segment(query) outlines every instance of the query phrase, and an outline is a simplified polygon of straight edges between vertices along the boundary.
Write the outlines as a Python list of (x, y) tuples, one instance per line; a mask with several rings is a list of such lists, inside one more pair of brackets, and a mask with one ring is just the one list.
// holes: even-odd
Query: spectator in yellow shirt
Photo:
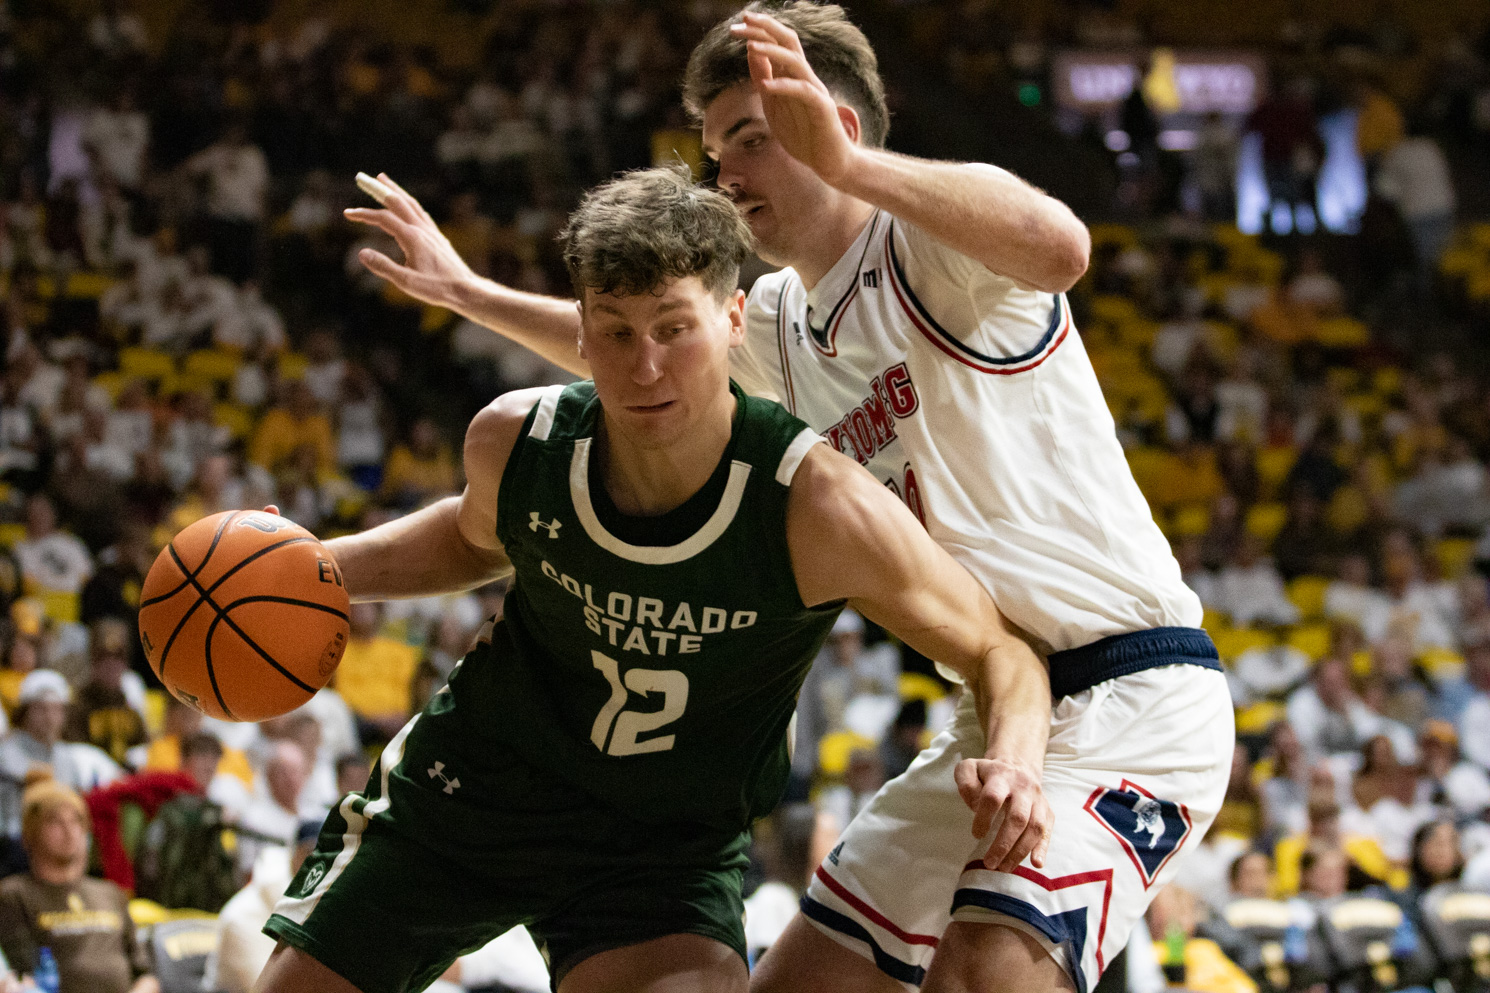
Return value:
[(248, 447), (248, 460), (274, 473), (292, 458), (297, 449), (306, 445), (312, 446), (317, 452), (317, 470), (324, 474), (332, 472), (335, 465), (335, 443), (330, 421), (319, 409), (313, 393), (303, 381), (292, 380), (283, 384), (281, 402), (267, 412), (253, 434)]
[(433, 420), (422, 416), (411, 427), (408, 441), (395, 447), (387, 463), (380, 491), (383, 498), (401, 507), (414, 508), (432, 499), (453, 493), (457, 487), (457, 472), (451, 447), (441, 438)]
[(1291, 896), (1300, 892), (1303, 872), (1301, 863), (1307, 850), (1341, 850), (1358, 873), (1396, 886), (1406, 881), (1406, 873), (1393, 866), (1375, 839), (1364, 835), (1346, 834), (1340, 827), (1340, 807), (1333, 798), (1320, 795), (1309, 800), (1309, 827), (1306, 833), (1283, 838), (1275, 848), (1276, 888), (1280, 896)]
[(420, 660), (419, 650), (402, 642), (380, 635), (382, 608), (378, 603), (354, 603), (351, 608), (351, 636), (335, 677), (335, 688), (356, 716), (364, 743), (391, 739), (408, 719), (412, 709), (412, 685)]

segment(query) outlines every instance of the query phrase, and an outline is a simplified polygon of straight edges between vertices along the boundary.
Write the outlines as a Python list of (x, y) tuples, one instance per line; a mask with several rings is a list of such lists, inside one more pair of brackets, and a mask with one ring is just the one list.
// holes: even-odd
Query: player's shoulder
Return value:
[(747, 295), (747, 307), (774, 315), (780, 309), (786, 296), (802, 285), (800, 279), (792, 268), (788, 267), (762, 275), (756, 279)]
[(517, 445), (526, 426), (542, 417), (546, 406), (551, 420), (563, 387), (539, 387), (511, 391), (496, 398), (474, 416), (467, 429), (464, 447), (466, 471), (469, 479), (473, 471), (500, 474)]

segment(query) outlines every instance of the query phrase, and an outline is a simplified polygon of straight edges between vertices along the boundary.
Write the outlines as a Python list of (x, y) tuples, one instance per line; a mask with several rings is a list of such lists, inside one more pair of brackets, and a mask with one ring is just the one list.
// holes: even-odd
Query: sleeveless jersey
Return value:
[(937, 541), (987, 588), (1004, 614), (1054, 652), (1080, 647), (1111, 635), (1167, 626), (1199, 627), (1202, 613), (1130, 472), (1089, 359), (1063, 296), (1025, 289), (889, 214), (878, 210), (850, 249), (810, 293), (791, 268), (759, 278), (748, 295), (746, 344), (734, 353), (732, 374), (751, 393), (778, 399), (841, 451), (857, 459), (906, 502)]
[[(748, 396), (732, 384), (738, 405), (730, 443), (710, 483), (682, 507), (659, 518), (628, 518), (618, 522), (591, 463), (600, 407), (591, 382), (547, 390), (531, 414), (499, 484), (497, 533), (516, 569), (503, 617), (477, 651), (489, 665), (467, 656), (458, 679), (488, 695), (491, 728), (519, 754), (629, 816), (648, 822), (694, 822), (738, 831), (776, 805), (790, 767), (788, 730), (800, 686), (840, 607), (807, 608), (800, 599), (785, 536), (788, 485), (807, 450), (822, 439), (775, 403)], [(699, 524), (661, 544), (632, 544), (616, 534), (621, 523), (662, 529), (680, 522)]]

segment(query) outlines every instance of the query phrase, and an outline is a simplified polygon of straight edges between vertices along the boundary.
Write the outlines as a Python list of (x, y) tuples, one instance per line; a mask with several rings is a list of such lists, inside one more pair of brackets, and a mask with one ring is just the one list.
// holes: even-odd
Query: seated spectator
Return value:
[(1416, 542), (1407, 531), (1399, 529), (1388, 534), (1382, 545), (1382, 573), (1385, 590), (1392, 604), (1392, 613), (1389, 623), (1410, 637), (1417, 649), (1432, 647), (1454, 647), (1457, 643), (1452, 620), (1457, 610), (1457, 594), (1451, 584), (1428, 581), (1424, 578), (1422, 560)]
[(20, 688), (26, 675), (35, 670), (39, 662), (41, 625), (38, 617), (28, 626), (13, 623), (8, 627), (9, 635), (5, 643), (3, 657), (0, 657), (0, 710), (5, 718), (0, 727), (8, 731), (19, 705)]
[[(241, 810), (254, 783), (254, 772), (247, 756), (240, 750), (226, 747), (213, 735), (202, 730), (204, 719), (199, 711), (170, 696), (167, 701), (162, 733), (143, 747), (132, 751), (129, 762), (144, 771), (169, 771), (186, 770), (201, 782), (204, 790), (216, 801), (233, 810)], [(210, 756), (212, 774), (204, 781), (199, 775)], [(227, 784), (219, 783), (219, 777), (227, 777), (235, 782)], [(210, 745), (200, 740), (203, 736), (217, 746), (215, 752)]]
[(128, 651), (133, 634), (123, 622), (116, 618), (103, 618), (94, 624), (91, 642), (91, 669), (88, 681), (78, 690), (72, 703), (67, 732), (68, 739), (89, 743), (103, 750), (117, 763), (124, 764), (128, 750), (145, 743), (147, 737), (144, 717), (145, 687), (141, 676), (129, 669)]
[(281, 385), (282, 400), (265, 414), (250, 439), (247, 456), (248, 461), (273, 473), (282, 467), (302, 445), (309, 445), (315, 450), (317, 471), (330, 472), (335, 467), (335, 444), (330, 421), (319, 409), (315, 398), (306, 382), (291, 379)]
[(1176, 885), (1169, 885), (1156, 895), (1146, 915), (1147, 931), (1153, 956), (1157, 958), (1170, 985), (1201, 993), (1240, 993), (1251, 985), (1245, 973), (1228, 958), (1217, 943), (1207, 938), (1195, 938), (1196, 929), (1203, 916), (1202, 908), (1194, 894)]
[(265, 765), (264, 776), (265, 792), (252, 799), (240, 818), (239, 865), (244, 874), (251, 870), (260, 850), (266, 845), (293, 846), (301, 819), (299, 813), (300, 796), (304, 788), (309, 771), (309, 762), (305, 753), (299, 745), (286, 740), (275, 744)]
[(1234, 748), (1232, 769), (1222, 806), (1212, 827), (1212, 831), (1228, 834), (1242, 838), (1254, 838), (1260, 834), (1262, 826), (1262, 806), (1260, 793), (1253, 781), (1251, 765), (1246, 747), (1239, 743)]
[(1357, 750), (1380, 728), (1380, 719), (1357, 696), (1351, 686), (1349, 662), (1331, 655), (1316, 664), (1309, 683), (1289, 695), (1287, 706), (1288, 721), (1298, 736), (1306, 754), (1314, 758)]
[(1414, 730), (1420, 727), (1429, 716), (1432, 688), (1426, 677), (1414, 663), (1412, 644), (1406, 637), (1390, 634), (1375, 645), (1372, 651), (1372, 681), (1376, 686), (1381, 697), (1379, 709), (1383, 715)]
[(1299, 621), (1299, 609), (1286, 597), (1282, 577), (1266, 555), (1264, 543), (1254, 535), (1248, 534), (1243, 537), (1233, 559), (1221, 569), (1217, 577), (1217, 608), (1229, 614), (1234, 624), (1243, 627), (1258, 623), (1284, 625)]
[(1362, 762), (1352, 782), (1351, 795), (1357, 808), (1364, 813), (1383, 852), (1395, 862), (1402, 863), (1408, 858), (1411, 837), (1420, 825), (1435, 818), (1436, 810), (1432, 805), (1419, 800), (1416, 768), (1399, 762), (1390, 739), (1384, 735), (1376, 735), (1362, 748)]
[(351, 636), (334, 678), (335, 689), (356, 716), (362, 743), (391, 739), (408, 719), (412, 709), (412, 684), (419, 662), (419, 651), (413, 647), (380, 634), (382, 612), (379, 603), (353, 603), (350, 615)]
[(836, 832), (841, 833), (849, 823), (868, 803), (885, 783), (884, 769), (877, 752), (866, 749), (856, 749), (850, 754), (843, 784), (828, 787), (819, 793), (816, 802), (820, 817), (826, 822), (836, 825)]
[(56, 510), (50, 498), (43, 493), (35, 493), (26, 501), (26, 537), (15, 544), (14, 552), (22, 570), (23, 580), (28, 591), (44, 594), (56, 593), (77, 598), (94, 570), (93, 558), (84, 543), (75, 536), (58, 529)]
[(1450, 820), (1434, 820), (1421, 825), (1412, 836), (1408, 866), (1408, 885), (1400, 890), (1388, 891), (1388, 898), (1399, 904), (1421, 933), (1423, 925), (1421, 907), (1422, 899), (1433, 886), (1458, 881), (1465, 868), (1465, 862), (1460, 847), (1459, 832)]
[(1421, 731), (1419, 748), (1421, 756), (1418, 785), (1419, 800), (1437, 805), (1462, 820), (1479, 817), (1490, 805), (1490, 777), (1482, 766), (1460, 758), (1458, 733), (1450, 722), (1435, 719), (1425, 722)]
[(342, 755), (336, 762), (337, 787), (339, 795), (344, 796), (350, 793), (360, 793), (365, 790), (371, 773), (371, 764), (360, 751)]
[(1297, 899), (1316, 910), (1323, 904), (1344, 895), (1350, 888), (1351, 860), (1344, 849), (1326, 844), (1312, 844), (1302, 853), (1299, 864), (1301, 883)]
[(927, 722), (927, 709), (925, 701), (916, 699), (904, 703), (880, 745), (879, 752), (886, 780), (894, 778), (903, 773), (923, 748)]
[(456, 487), (456, 465), (450, 446), (440, 437), (437, 427), (430, 418), (420, 417), (410, 428), (408, 441), (395, 446), (388, 460), (380, 488), (381, 497), (399, 507), (412, 509), (430, 500), (453, 492)]
[(1268, 853), (1254, 850), (1243, 853), (1232, 862), (1228, 873), (1230, 899), (1270, 899), (1272, 890), (1272, 860)]
[(0, 945), (7, 961), (24, 973), (33, 973), (42, 947), (50, 948), (59, 970), (62, 990), (92, 993), (160, 993), (143, 946), (137, 942), (128, 907), (128, 895), (115, 884), (85, 876), (89, 849), (89, 824), (86, 808), (79, 794), (43, 774), (32, 777), (22, 797), (22, 839), (30, 861), (30, 871), (0, 881)]
[(217, 918), (217, 946), (209, 956), (203, 980), (203, 989), (221, 993), (248, 993), (274, 950), (276, 940), (263, 934), (262, 929), (306, 857), (314, 849), (320, 822), (302, 822), (298, 828), (293, 849), (265, 845), (258, 853), (249, 882), (224, 905)]
[[(1302, 876), (1306, 870), (1305, 857), (1308, 851), (1340, 851), (1347, 860), (1346, 872), (1352, 873), (1359, 885), (1386, 882), (1395, 878), (1392, 865), (1376, 840), (1370, 836), (1343, 830), (1340, 804), (1330, 795), (1331, 791), (1311, 793), (1308, 830), (1304, 833), (1285, 838), (1278, 842), (1274, 853), (1277, 892), (1283, 896), (1299, 893), (1305, 882)], [(1326, 865), (1322, 878), (1314, 881), (1315, 893), (1334, 889), (1332, 878), (1333, 865)]]
[(1299, 739), (1290, 723), (1282, 720), (1271, 731), (1267, 758), (1271, 763), (1270, 775), (1261, 783), (1260, 792), (1262, 804), (1264, 832), (1269, 836), (1303, 833), (1307, 828), (1307, 815), (1310, 779), (1308, 761)]
[[(118, 778), (123, 772), (107, 754), (89, 744), (63, 742), (62, 737), (72, 693), (63, 677), (55, 671), (39, 669), (29, 674), (22, 683), (15, 727), (0, 740), (0, 774), (9, 779), (7, 786), (23, 782), (28, 772), (36, 765), (48, 766), (57, 782), (66, 788), (85, 791)], [(12, 803), (0, 805), (11, 812), (5, 830), (12, 837), (19, 836), (20, 827), (18, 807)]]
[[(1490, 698), (1490, 661), (1490, 636), (1469, 641), (1464, 648), (1465, 667), (1463, 675), (1438, 682), (1433, 708), (1434, 716), (1460, 726), (1463, 733), (1477, 728), (1485, 730), (1486, 740), (1483, 751), (1476, 751), (1471, 757), (1483, 765), (1490, 762)], [(1461, 724), (1469, 706), (1476, 698), (1485, 700), (1479, 712), (1480, 719), (1467, 728)], [(1466, 744), (1466, 755), (1470, 750)]]
[(1244, 706), (1258, 700), (1284, 697), (1306, 679), (1310, 673), (1311, 661), (1307, 654), (1285, 643), (1250, 649), (1238, 656), (1227, 674), (1236, 706)]

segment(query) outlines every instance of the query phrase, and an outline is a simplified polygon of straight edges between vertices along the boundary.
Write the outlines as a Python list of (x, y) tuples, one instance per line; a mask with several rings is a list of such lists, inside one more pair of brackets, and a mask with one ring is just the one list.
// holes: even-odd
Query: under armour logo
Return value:
[(437, 761), (427, 771), (430, 778), (438, 778), (444, 783), (443, 792), (447, 794), (453, 794), (460, 786), (459, 778), (446, 776), (443, 771), (445, 767), (443, 762)]
[(542, 528), (547, 530), (549, 539), (556, 539), (562, 523), (556, 519), (550, 522), (543, 522), (538, 511), (530, 512), (530, 530), (536, 533)]

